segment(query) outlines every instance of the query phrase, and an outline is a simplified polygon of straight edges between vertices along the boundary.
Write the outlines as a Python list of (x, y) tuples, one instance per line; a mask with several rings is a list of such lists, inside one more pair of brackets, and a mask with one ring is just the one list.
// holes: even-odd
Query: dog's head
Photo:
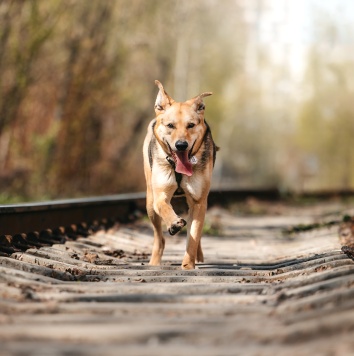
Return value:
[(192, 157), (198, 150), (204, 137), (207, 128), (204, 117), (205, 106), (203, 102), (203, 98), (213, 94), (210, 92), (205, 92), (185, 102), (175, 102), (167, 93), (160, 82), (156, 80), (155, 83), (159, 88), (159, 92), (155, 104), (156, 122), (154, 130), (156, 137), (166, 153), (172, 156), (176, 165), (176, 171), (189, 176), (192, 175), (192, 165), (190, 161)]

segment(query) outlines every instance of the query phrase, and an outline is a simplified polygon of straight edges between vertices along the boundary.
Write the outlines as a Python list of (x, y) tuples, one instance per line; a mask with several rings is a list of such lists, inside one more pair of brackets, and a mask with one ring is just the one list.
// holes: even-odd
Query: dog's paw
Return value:
[(169, 227), (168, 232), (171, 234), (169, 235), (174, 235), (180, 231), (186, 224), (186, 221), (184, 219), (180, 218), (180, 219), (172, 223), (173, 224)]
[(190, 270), (195, 269), (195, 264), (191, 262), (182, 262), (182, 265), (181, 266), (183, 270)]

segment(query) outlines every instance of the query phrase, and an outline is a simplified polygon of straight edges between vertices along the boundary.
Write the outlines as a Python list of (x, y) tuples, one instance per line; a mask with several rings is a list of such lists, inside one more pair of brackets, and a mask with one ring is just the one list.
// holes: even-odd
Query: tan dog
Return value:
[(161, 218), (165, 223), (170, 234), (174, 235), (186, 225), (186, 221), (175, 213), (170, 202), (173, 195), (185, 195), (189, 209), (188, 220), (187, 244), (186, 251), (182, 264), (182, 269), (194, 269), (196, 261), (203, 262), (203, 254), (201, 246), (201, 237), (207, 205), (207, 199), (210, 188), (212, 172), (217, 148), (214, 143), (209, 127), (204, 119), (205, 106), (202, 98), (213, 94), (209, 92), (203, 93), (185, 102), (176, 102), (167, 94), (159, 81), (154, 81), (159, 88), (155, 106), (156, 117), (149, 125), (147, 135), (145, 139), (143, 151), (144, 157), (144, 168), (147, 186), (147, 213), (153, 225), (154, 233), (154, 241), (150, 265), (160, 265), (165, 245), (165, 239), (162, 233)]

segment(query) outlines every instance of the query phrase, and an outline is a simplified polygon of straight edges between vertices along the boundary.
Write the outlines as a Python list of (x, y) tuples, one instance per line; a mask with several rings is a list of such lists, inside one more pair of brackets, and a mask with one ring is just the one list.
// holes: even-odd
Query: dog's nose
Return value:
[(176, 149), (179, 151), (184, 151), (186, 150), (188, 146), (188, 142), (186, 141), (184, 141), (178, 140), (175, 144)]

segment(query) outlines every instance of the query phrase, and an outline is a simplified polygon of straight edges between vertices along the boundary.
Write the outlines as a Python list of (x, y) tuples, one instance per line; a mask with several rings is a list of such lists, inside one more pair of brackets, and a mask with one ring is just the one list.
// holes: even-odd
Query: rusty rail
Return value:
[[(12, 235), (62, 227), (67, 227), (73, 224), (90, 223), (104, 219), (125, 222), (129, 221), (133, 218), (136, 211), (145, 211), (145, 193), (131, 193), (125, 194), (84, 198), (6, 205), (0, 205), (0, 235)], [(253, 197), (260, 200), (274, 201), (288, 197), (294, 197), (291, 194), (283, 195), (275, 188), (267, 188), (265, 189), (215, 189), (210, 192), (208, 200), (208, 206), (221, 205), (226, 206), (230, 203), (238, 201), (243, 201), (249, 197)], [(354, 192), (349, 190), (337, 191), (325, 191), (305, 193), (296, 196), (297, 198), (312, 199), (328, 199), (334, 197), (350, 197), (354, 196)], [(177, 198), (181, 203), (183, 199)]]
[(49, 228), (66, 227), (72, 224), (87, 223), (103, 219), (114, 219), (119, 221), (126, 222), (136, 209), (142, 209), (145, 203), (145, 194), (141, 193), (127, 194), (97, 197), (40, 202), (0, 206), (0, 235), (12, 235), (37, 231), (41, 231)]
[[(132, 219), (134, 214), (137, 210), (141, 211), (145, 211), (145, 193), (132, 193), (128, 194), (123, 194), (107, 196), (73, 199), (18, 204), (6, 205), (0, 205), (0, 235), (13, 235), (17, 234), (56, 228), (70, 226), (71, 224), (90, 223), (104, 219), (126, 222)], [(249, 196), (253, 196), (259, 199), (263, 199), (274, 200), (279, 198), (279, 192), (275, 189), (254, 189), (248, 190), (214, 190), (210, 192), (209, 199), (210, 206), (220, 203), (226, 204), (231, 201), (242, 200)]]

